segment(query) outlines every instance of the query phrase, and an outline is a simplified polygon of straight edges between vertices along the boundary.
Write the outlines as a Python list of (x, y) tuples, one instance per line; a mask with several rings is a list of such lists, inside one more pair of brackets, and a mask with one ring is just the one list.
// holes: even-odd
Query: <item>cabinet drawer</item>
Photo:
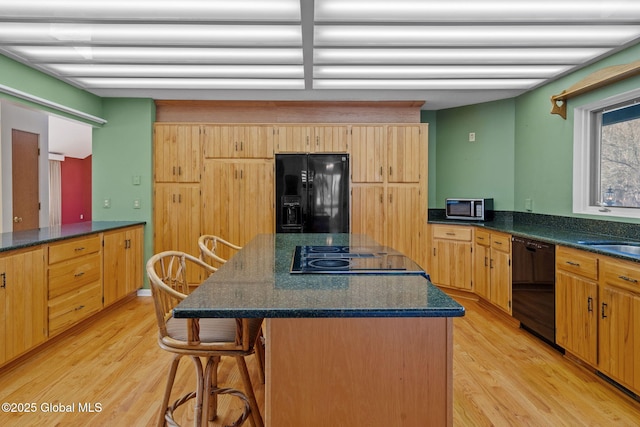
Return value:
[(556, 269), (567, 271), (593, 280), (598, 280), (598, 259), (596, 255), (584, 251), (560, 246), (557, 246), (556, 251)]
[(628, 262), (617, 260), (612, 258), (604, 257), (602, 260), (602, 278), (605, 283), (637, 293), (640, 293), (640, 265), (632, 262)]
[(477, 229), (475, 231), (475, 240), (476, 244), (482, 245), (485, 246), (490, 246), (491, 242), (491, 233), (485, 230)]
[(53, 244), (49, 246), (49, 264), (52, 264), (81, 256), (92, 253), (99, 252), (101, 245), (101, 240), (100, 235), (95, 235), (93, 236), (68, 240), (61, 243)]
[(51, 299), (81, 287), (92, 282), (99, 282), (101, 277), (100, 259), (100, 254), (94, 253), (77, 259), (76, 259), (55, 264), (49, 267), (48, 272), (48, 298)]
[(100, 282), (94, 282), (49, 301), (48, 306), (49, 332), (50, 336), (62, 331), (68, 328), (79, 321), (99, 311), (102, 307), (102, 288)]
[(452, 240), (471, 241), (472, 231), (471, 227), (440, 226), (439, 226), (433, 226), (432, 230), (433, 238), (442, 239)]
[(491, 235), (491, 248), (505, 252), (510, 252), (510, 247), (511, 237), (510, 235), (493, 233)]

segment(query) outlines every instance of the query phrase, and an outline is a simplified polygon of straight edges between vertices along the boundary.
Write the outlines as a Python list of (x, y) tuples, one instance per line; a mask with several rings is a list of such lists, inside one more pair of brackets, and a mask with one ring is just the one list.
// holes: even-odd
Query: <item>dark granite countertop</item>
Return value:
[(458, 317), (464, 315), (464, 308), (429, 282), (427, 278), (421, 275), (384, 274), (380, 275), (366, 274), (339, 275), (333, 274), (289, 274), (292, 257), (296, 245), (348, 245), (369, 246), (378, 244), (367, 236), (344, 234), (269, 234), (256, 237), (214, 274), (207, 279), (173, 310), (175, 318), (204, 317), (256, 317), (275, 318), (316, 317)]
[(464, 225), (481, 227), (491, 230), (507, 233), (517, 237), (524, 237), (557, 245), (561, 245), (599, 254), (640, 263), (640, 255), (636, 255), (598, 248), (584, 243), (585, 242), (628, 242), (640, 246), (640, 225), (611, 222), (607, 221), (533, 214), (520, 214), (513, 216), (502, 216), (493, 221), (487, 222), (449, 220), (442, 218), (430, 218), (428, 223), (433, 224)]
[(84, 222), (59, 226), (14, 232), (9, 232), (0, 234), (0, 252), (24, 248), (57, 241), (110, 230), (136, 225), (142, 225), (146, 222), (138, 221), (89, 221)]

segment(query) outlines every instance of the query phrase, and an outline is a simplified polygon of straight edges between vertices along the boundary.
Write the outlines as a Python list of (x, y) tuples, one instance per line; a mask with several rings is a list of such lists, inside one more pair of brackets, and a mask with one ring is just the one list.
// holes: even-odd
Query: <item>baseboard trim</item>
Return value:
[(151, 291), (151, 290), (147, 288), (137, 289), (137, 296), (140, 297), (148, 297), (152, 296)]

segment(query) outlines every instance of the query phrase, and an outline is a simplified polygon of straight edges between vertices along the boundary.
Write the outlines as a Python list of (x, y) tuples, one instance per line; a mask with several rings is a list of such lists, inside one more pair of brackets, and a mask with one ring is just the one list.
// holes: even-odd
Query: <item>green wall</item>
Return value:
[[(103, 98), (103, 117), (109, 122), (101, 128), (93, 129), (92, 202), (93, 221), (123, 220), (138, 220), (147, 222), (145, 229), (145, 260), (151, 256), (153, 248), (152, 209), (152, 153), (153, 123), (155, 119), (155, 104), (152, 99)], [(134, 208), (134, 202), (137, 198), (140, 202), (140, 208)], [(110, 199), (110, 207), (105, 208), (104, 199)]]
[[(437, 153), (435, 163), (435, 181), (429, 181), (430, 208), (443, 208), (445, 197), (481, 197), (494, 196), (497, 210), (525, 211), (525, 199), (533, 200), (533, 212), (561, 216), (579, 216), (572, 213), (573, 127), (573, 108), (578, 106), (634, 89), (640, 86), (640, 75), (569, 100), (566, 121), (557, 115), (550, 114), (551, 106), (550, 97), (563, 91), (593, 72), (608, 66), (629, 63), (640, 59), (640, 45), (635, 45), (549, 84), (512, 99), (437, 111), (436, 115), (437, 129), (434, 139), (430, 137), (430, 155), (434, 149)], [(468, 132), (476, 132), (476, 143), (468, 142)], [(637, 221), (612, 217), (608, 219), (629, 222)], [(435, 193), (435, 203), (431, 197)], [(429, 170), (430, 179), (433, 172)]]
[[(493, 102), (451, 109), (440, 110), (436, 114), (437, 129), (435, 133), (435, 140), (430, 137), (429, 144), (435, 146), (435, 189), (431, 180), (433, 171), (429, 171), (430, 208), (443, 208), (446, 197), (493, 197), (496, 210), (513, 210), (514, 190), (514, 169), (515, 99), (508, 99)], [(469, 135), (475, 132), (475, 142), (469, 142)]]

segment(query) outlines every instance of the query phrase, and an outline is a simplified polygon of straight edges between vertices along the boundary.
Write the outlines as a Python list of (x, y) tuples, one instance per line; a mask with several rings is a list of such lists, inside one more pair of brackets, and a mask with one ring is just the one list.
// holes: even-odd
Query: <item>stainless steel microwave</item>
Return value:
[(445, 212), (447, 219), (476, 220), (477, 221), (489, 221), (493, 219), (493, 198), (472, 199), (468, 198), (447, 198)]

